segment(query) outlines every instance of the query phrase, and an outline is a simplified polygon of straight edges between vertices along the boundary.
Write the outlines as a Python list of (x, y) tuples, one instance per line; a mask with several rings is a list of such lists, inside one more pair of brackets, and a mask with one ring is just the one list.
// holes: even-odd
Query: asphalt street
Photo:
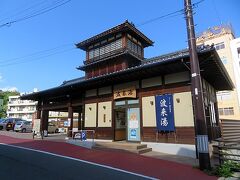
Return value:
[(8, 146), (0, 144), (0, 179), (3, 180), (22, 180), (22, 179), (26, 180), (30, 179), (39, 180), (60, 180), (95, 179), (115, 179), (113, 180), (122, 179), (148, 179), (143, 177), (103, 167), (78, 161), (56, 156), (51, 155), (39, 152), (32, 151)]

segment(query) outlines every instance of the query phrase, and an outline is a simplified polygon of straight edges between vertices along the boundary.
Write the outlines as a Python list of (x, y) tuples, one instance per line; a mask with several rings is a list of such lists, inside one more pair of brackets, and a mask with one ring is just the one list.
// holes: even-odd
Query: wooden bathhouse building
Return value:
[[(151, 58), (144, 58), (144, 49), (149, 46), (153, 46), (153, 42), (141, 32), (132, 24), (127, 21), (94, 36), (77, 44), (76, 47), (86, 52), (86, 58), (83, 62), (77, 69), (85, 72), (85, 76), (71, 80), (65, 81), (59, 86), (49, 89), (21, 96), (22, 99), (29, 99), (38, 101), (37, 112), (37, 118), (41, 120), (43, 130), (47, 130), (48, 125), (48, 111), (55, 111), (68, 112), (69, 128), (70, 132), (81, 129), (86, 130), (95, 130), (95, 138), (116, 141), (125, 140), (131, 142), (159, 142), (179, 144), (195, 144), (194, 108), (192, 104), (190, 73), (189, 53), (188, 49), (177, 51), (167, 54)], [(220, 137), (218, 110), (217, 104), (216, 91), (228, 90), (232, 90), (233, 84), (213, 46), (202, 46), (197, 49), (200, 64), (206, 121), (209, 139), (210, 140)], [(73, 121), (73, 113), (79, 113), (79, 117), (77, 121)]]

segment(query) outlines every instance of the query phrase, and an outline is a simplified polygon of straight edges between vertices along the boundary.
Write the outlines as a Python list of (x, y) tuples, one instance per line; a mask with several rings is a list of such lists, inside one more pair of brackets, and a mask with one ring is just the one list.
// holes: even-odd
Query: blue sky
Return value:
[[(137, 25), (160, 16), (179, 10), (183, 8), (183, 0), (170, 0), (166, 1), (152, 0), (145, 1), (141, 0), (123, 0), (119, 1), (107, 0), (94, 0), (88, 1), (72, 0), (66, 4), (46, 13), (27, 20), (11, 24), (11, 26), (0, 27), (0, 89), (16, 88), (21, 92), (27, 92), (32, 91), (34, 87), (43, 90), (60, 85), (63, 81), (84, 76), (83, 72), (76, 69), (85, 59), (85, 52), (75, 48), (74, 44), (86, 39), (94, 35), (123, 22), (127, 19)], [(186, 23), (183, 15), (177, 16), (152, 22), (138, 27), (142, 32), (155, 42), (153, 47), (145, 48), (145, 57), (147, 58), (182, 49), (187, 47)], [(240, 36), (240, 0), (203, 0), (195, 10), (194, 20), (196, 25), (196, 34), (210, 27), (224, 23), (231, 23), (235, 31), (236, 38)], [(1, 0), (0, 5), (1, 9), (0, 14), (0, 25), (21, 17), (34, 8), (39, 8), (45, 6), (60, 0)], [(194, 0), (193, 3), (200, 1)]]

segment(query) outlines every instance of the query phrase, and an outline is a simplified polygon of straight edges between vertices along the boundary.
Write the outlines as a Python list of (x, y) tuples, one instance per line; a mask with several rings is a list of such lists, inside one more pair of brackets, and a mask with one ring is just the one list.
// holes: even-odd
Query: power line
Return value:
[(180, 10), (175, 11), (171, 13), (166, 14), (152, 19), (146, 21), (142, 23), (136, 25), (137, 27), (145, 25), (151, 23), (155, 21), (157, 21), (161, 19), (166, 18), (173, 15), (177, 15), (175, 14), (179, 15), (184, 13), (184, 9), (180, 9)]
[(29, 10), (33, 9), (35, 7), (40, 5), (44, 3), (46, 3), (46, 1), (42, 1), (42, 2), (39, 3), (39, 2), (30, 6), (30, 7), (24, 9), (20, 9), (19, 7), (20, 11), (16, 10), (12, 10), (15, 12), (16, 12), (16, 13), (2, 19), (0, 19), (0, 22), (2, 22), (6, 20), (16, 16), (20, 14), (25, 13)]
[(1, 24), (0, 27), (1, 28), (3, 27), (12, 25), (14, 23), (20, 22), (34, 17), (38, 16), (53, 10), (70, 2), (72, 0), (61, 0), (56, 2), (53, 4), (58, 4), (56, 5), (52, 5), (48, 7), (45, 7), (30, 14), (24, 16), (20, 18), (10, 21), (6, 23)]
[[(164, 19), (171, 18), (177, 16), (184, 15), (185, 10), (184, 9), (184, 8), (177, 10), (173, 12), (160, 16), (146, 21), (136, 25), (136, 27), (138, 27), (151, 23), (155, 21), (158, 21)], [(192, 8), (194, 9), (198, 7), (198, 5), (204, 1), (205, 0), (201, 0), (197, 2), (193, 4), (192, 3)]]
[(40, 57), (34, 59), (24, 60), (16, 62), (8, 63), (1, 65), (0, 64), (0, 68), (3, 67), (10, 66), (14, 65), (21, 64), (34, 61), (38, 60), (52, 56), (57, 55), (55, 54), (60, 54), (68, 52), (77, 49), (75, 48), (72, 48), (68, 49), (60, 51), (46, 55), (44, 55)]
[[(0, 61), (0, 66), (2, 67), (7, 66), (14, 65), (18, 64), (32, 61), (37, 60), (58, 54), (63, 53), (67, 51), (75, 49), (76, 48), (72, 48), (67, 50), (63, 50), (59, 51), (61, 47), (68, 46), (70, 45), (70, 43), (68, 44), (60, 45), (60, 46), (37, 52), (24, 56), (10, 59), (2, 61)], [(137, 27), (145, 25), (153, 22), (181, 15), (185, 14), (184, 13), (184, 9), (180, 9), (180, 10), (175, 11), (158, 17), (151, 19), (137, 25), (136, 25)], [(193, 9), (197, 7), (197, 5), (204, 1), (205, 0), (201, 0), (193, 4), (192, 5)], [(59, 4), (59, 5), (52, 8), (56, 8), (71, 1), (72, 0), (68, 0), (63, 3)], [(31, 60), (25, 60), (21, 61), (21, 59), (30, 58), (28, 57), (33, 57), (35, 58)], [(46, 12), (50, 11), (50, 9), (46, 9), (48, 10), (44, 12)], [(30, 15), (33, 17), (37, 15), (37, 14), (33, 15)], [(28, 17), (24, 17), (27, 18), (31, 18), (29, 15)], [(50, 54), (45, 54), (43, 53), (48, 53), (51, 52)], [(52, 51), (56, 51), (54, 50), (58, 51), (53, 53)], [(35, 57), (34, 56), (39, 55), (39, 57)], [(60, 2), (59, 0), (57, 3)], [(22, 21), (21, 20), (21, 19), (18, 20)], [(1, 24), (0, 26), (1, 28)]]
[(50, 53), (55, 51), (60, 50), (73, 44), (71, 43), (67, 43), (69, 44), (64, 44), (56, 47), (44, 50), (43, 50), (36, 52), (26, 55), (19, 57), (9, 59), (0, 61), (0, 65), (3, 64), (11, 62), (17, 62), (19, 60), (28, 58), (37, 56), (44, 55), (47, 53)]

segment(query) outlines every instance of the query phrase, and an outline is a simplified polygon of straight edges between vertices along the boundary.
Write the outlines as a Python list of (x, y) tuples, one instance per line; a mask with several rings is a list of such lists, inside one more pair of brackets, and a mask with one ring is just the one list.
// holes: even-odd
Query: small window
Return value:
[(105, 53), (107, 53), (111, 51), (111, 47), (110, 44), (107, 44), (105, 47)]
[(222, 57), (221, 59), (222, 63), (226, 65), (227, 63), (227, 58), (226, 57)]
[[(238, 58), (240, 58), (240, 47), (238, 48), (237, 49)], [(239, 63), (240, 63), (240, 62), (239, 61)]]
[(118, 106), (125, 105), (125, 101), (116, 101), (115, 104), (115, 106)]
[(218, 111), (219, 111), (219, 115), (223, 115), (223, 108), (219, 108)]
[(103, 40), (102, 42), (101, 40), (101, 44), (103, 44), (107, 43), (107, 40)]
[(215, 48), (216, 50), (220, 50), (225, 48), (225, 46), (224, 42), (219, 43), (215, 44)]
[(130, 50), (132, 48), (132, 46), (131, 48), (132, 44), (130, 40), (127, 41), (127, 46)]
[(99, 55), (99, 48), (96, 48), (94, 51), (94, 57), (98, 57)]
[(123, 35), (121, 34), (122, 33), (118, 34), (117, 33), (116, 38), (119, 38)]
[(116, 49), (116, 45), (115, 41), (111, 43), (111, 51), (117, 50)]
[(96, 47), (100, 45), (100, 43), (96, 43), (95, 45), (94, 43), (94, 47)]
[(92, 59), (94, 55), (93, 56), (94, 51), (92, 50), (90, 50), (89, 53), (89, 59)]
[(100, 56), (104, 54), (104, 48), (106, 47), (101, 47), (100, 50)]
[(220, 101), (227, 100), (231, 100), (231, 93), (226, 91), (222, 91), (224, 92), (218, 92), (217, 95), (217, 99)]
[(141, 48), (142, 47), (138, 46), (138, 54), (141, 55), (142, 51), (141, 52)]
[(223, 115), (227, 116), (230, 115), (234, 115), (234, 108), (232, 107), (227, 107), (225, 108), (219, 108), (219, 115)]
[(128, 100), (128, 104), (138, 104), (139, 102), (138, 98), (137, 100)]
[(114, 40), (114, 37), (111, 37), (107, 40), (110, 41)]
[(133, 38), (132, 37), (133, 42), (137, 43), (137, 39)]

